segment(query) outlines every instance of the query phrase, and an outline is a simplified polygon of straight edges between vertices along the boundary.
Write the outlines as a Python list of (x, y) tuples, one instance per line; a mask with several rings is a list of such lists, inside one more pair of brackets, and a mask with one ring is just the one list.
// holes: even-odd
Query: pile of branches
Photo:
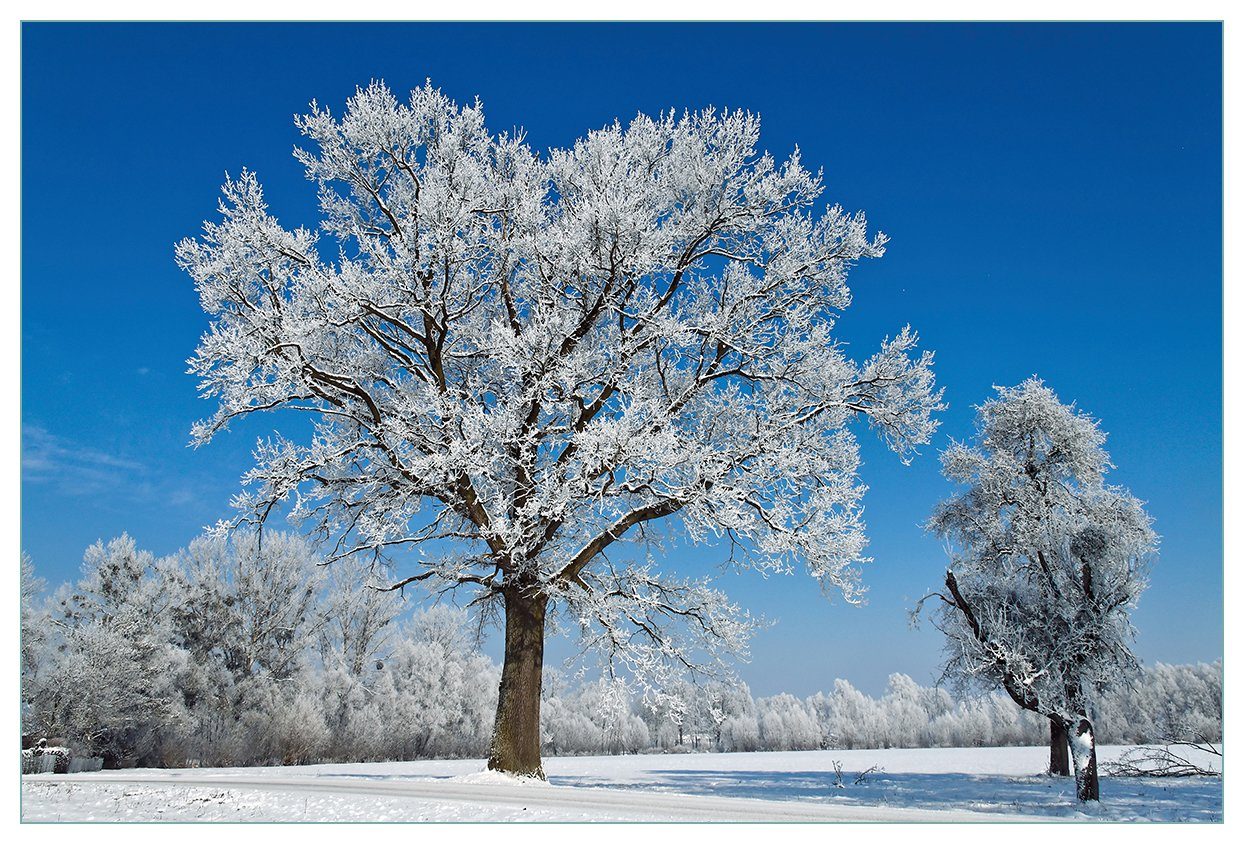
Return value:
[[(1172, 740), (1160, 747), (1148, 746), (1133, 748), (1116, 760), (1102, 765), (1103, 774), (1113, 777), (1170, 777), (1221, 776), (1222, 749), (1199, 735), (1193, 740)], [(1218, 759), (1218, 768), (1204, 766), (1190, 759), (1190, 749)]]

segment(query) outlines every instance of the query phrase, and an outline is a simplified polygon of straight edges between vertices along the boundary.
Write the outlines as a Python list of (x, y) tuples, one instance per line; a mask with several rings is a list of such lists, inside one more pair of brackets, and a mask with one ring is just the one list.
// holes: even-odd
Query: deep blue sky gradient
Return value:
[[(1148, 501), (1163, 551), (1136, 619), (1144, 661), (1214, 660), (1222, 655), (1222, 400), (1221, 31), (1219, 25), (664, 25), (221, 25), (25, 24), (23, 28), (22, 545), (53, 583), (75, 576), (86, 544), (127, 531), (156, 553), (173, 552), (205, 525), (225, 516), (251, 446), (276, 420), (252, 420), (199, 451), (186, 448), (191, 422), (211, 412), (184, 367), (207, 323), (189, 280), (172, 263), (172, 245), (213, 215), (223, 173), (256, 169), (284, 225), (315, 224), (314, 191), (289, 153), (299, 138), (290, 118), (314, 97), (338, 110), (357, 84), (381, 77), (400, 93), (430, 78), (459, 102), (480, 95), (493, 131), (523, 126), (535, 148), (568, 144), (587, 130), (641, 111), (727, 106), (761, 113), (763, 146), (782, 156), (798, 143), (810, 167), (824, 166), (829, 200), (866, 211), (872, 224), (893, 237), (887, 256), (855, 270), (855, 302), (839, 326), (860, 358), (909, 321), (935, 353), (950, 407), (933, 447), (906, 468), (862, 428), (871, 548), (866, 607), (826, 601), (808, 578), (727, 577), (723, 585), (750, 607), (779, 623), (759, 638), (743, 675), (757, 693), (811, 693), (842, 676), (875, 693), (894, 670), (931, 682), (941, 646), (935, 630), (909, 630), (906, 611), (937, 580), (944, 553), (919, 525), (948, 487), (938, 474), (936, 449), (971, 433), (972, 405), (1033, 373), (1103, 421), (1120, 482)], [(711, 566), (720, 552), (674, 546), (672, 564), (696, 572)]]

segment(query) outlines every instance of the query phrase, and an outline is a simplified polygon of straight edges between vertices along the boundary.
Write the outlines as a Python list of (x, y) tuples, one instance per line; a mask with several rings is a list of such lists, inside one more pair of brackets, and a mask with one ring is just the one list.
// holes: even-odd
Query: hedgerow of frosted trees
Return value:
[[(104, 756), (109, 764), (230, 765), (482, 756), (488, 747), (501, 668), (476, 648), (476, 626), (464, 611), (443, 605), (412, 613), (398, 595), (367, 588), (367, 568), (322, 568), (309, 546), (295, 537), (266, 533), (262, 546), (249, 536), (201, 539), (164, 560), (140, 550), (128, 536), (89, 549), (81, 578), (41, 604), (34, 566), (23, 564), (23, 731), (32, 737), (63, 737), (80, 752)], [(1044, 719), (1021, 710), (1002, 694), (956, 699), (947, 689), (923, 687), (904, 674), (893, 675), (883, 696), (871, 698), (843, 679), (807, 699), (785, 694), (755, 698), (742, 682), (670, 683), (657, 700), (619, 679), (576, 680), (567, 671), (546, 667), (542, 716), (543, 751), (549, 755), (614, 753), (1043, 744), (1047, 737)], [(1175, 737), (1221, 737), (1221, 664), (1150, 667), (1130, 686), (1103, 697), (1097, 711), (1103, 742), (1136, 743)], [(313, 577), (288, 578), (291, 567), (305, 568)]]

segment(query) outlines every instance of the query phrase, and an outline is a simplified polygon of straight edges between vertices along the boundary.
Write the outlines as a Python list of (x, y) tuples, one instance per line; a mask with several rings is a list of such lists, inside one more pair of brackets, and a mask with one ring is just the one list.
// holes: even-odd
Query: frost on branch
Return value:
[(746, 659), (751, 635), (763, 625), (705, 580), (665, 578), (646, 565), (619, 569), (607, 563), (598, 571), (584, 571), (583, 582), (563, 587), (560, 596), (566, 608), (565, 614), (578, 628), (584, 649), (603, 654), (608, 675), (624, 682), (627, 676), (641, 683), (648, 706), (659, 708), (684, 675), (730, 676), (728, 659)]
[[(296, 122), (307, 142), (296, 154), (319, 193), (320, 231), (287, 230), (270, 214), (254, 172), (225, 183), (220, 220), (176, 247), (177, 262), (192, 276), (211, 323), (189, 365), (217, 411), (194, 428), (194, 443), (203, 444), (237, 418), (274, 408), (312, 416), (312, 435), (261, 442), (239, 503), (245, 519), (260, 521), (280, 502), (332, 543), (331, 558), (401, 546), (457, 553), (459, 564), (435, 563), (409, 579), (481, 589), (483, 600), (513, 587), (592, 611), (607, 643), (631, 646), (635, 665), (680, 658), (679, 640), (644, 633), (644, 620), (695, 604), (704, 614), (684, 617), (734, 648), (749, 624), (706, 587), (665, 583), (642, 571), (606, 572), (601, 554), (614, 543), (642, 538), (644, 524), (676, 516), (694, 540), (732, 542), (743, 564), (774, 572), (803, 566), (827, 588), (857, 598), (864, 545), (857, 447), (847, 423), (862, 415), (904, 460), (931, 437), (942, 394), (933, 384), (931, 353), (915, 351), (916, 334), (905, 328), (862, 365), (847, 358), (833, 328), (850, 301), (846, 274), (857, 261), (883, 253), (885, 236), (868, 234), (864, 215), (821, 205), (822, 177), (804, 168), (797, 151), (783, 162), (757, 149), (760, 119), (744, 111), (673, 112), (605, 126), (565, 148), (536, 153), (516, 134), (490, 134), (478, 103), (461, 108), (428, 84), (401, 103), (382, 83), (359, 89), (339, 116), (316, 104)], [(625, 622), (642, 631), (623, 640), (613, 629)]]

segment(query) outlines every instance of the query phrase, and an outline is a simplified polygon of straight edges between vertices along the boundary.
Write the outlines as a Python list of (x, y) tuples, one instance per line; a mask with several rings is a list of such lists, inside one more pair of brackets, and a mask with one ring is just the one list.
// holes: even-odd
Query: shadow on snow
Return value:
[(627, 782), (585, 775), (550, 775), (550, 784), (562, 786), (622, 788), (741, 798), (819, 802), (844, 805), (900, 807), (934, 810), (958, 809), (1046, 817), (1097, 817), (1109, 820), (1216, 821), (1222, 820), (1222, 779), (1201, 777), (1178, 780), (1145, 778), (1101, 779), (1102, 803), (1097, 807), (1083, 807), (1075, 800), (1073, 779), (1038, 775), (1022, 777), (957, 773), (868, 773), (862, 783), (855, 784), (859, 771), (842, 771), (842, 787), (837, 787), (834, 771), (782, 771), (650, 769), (643, 780)]

